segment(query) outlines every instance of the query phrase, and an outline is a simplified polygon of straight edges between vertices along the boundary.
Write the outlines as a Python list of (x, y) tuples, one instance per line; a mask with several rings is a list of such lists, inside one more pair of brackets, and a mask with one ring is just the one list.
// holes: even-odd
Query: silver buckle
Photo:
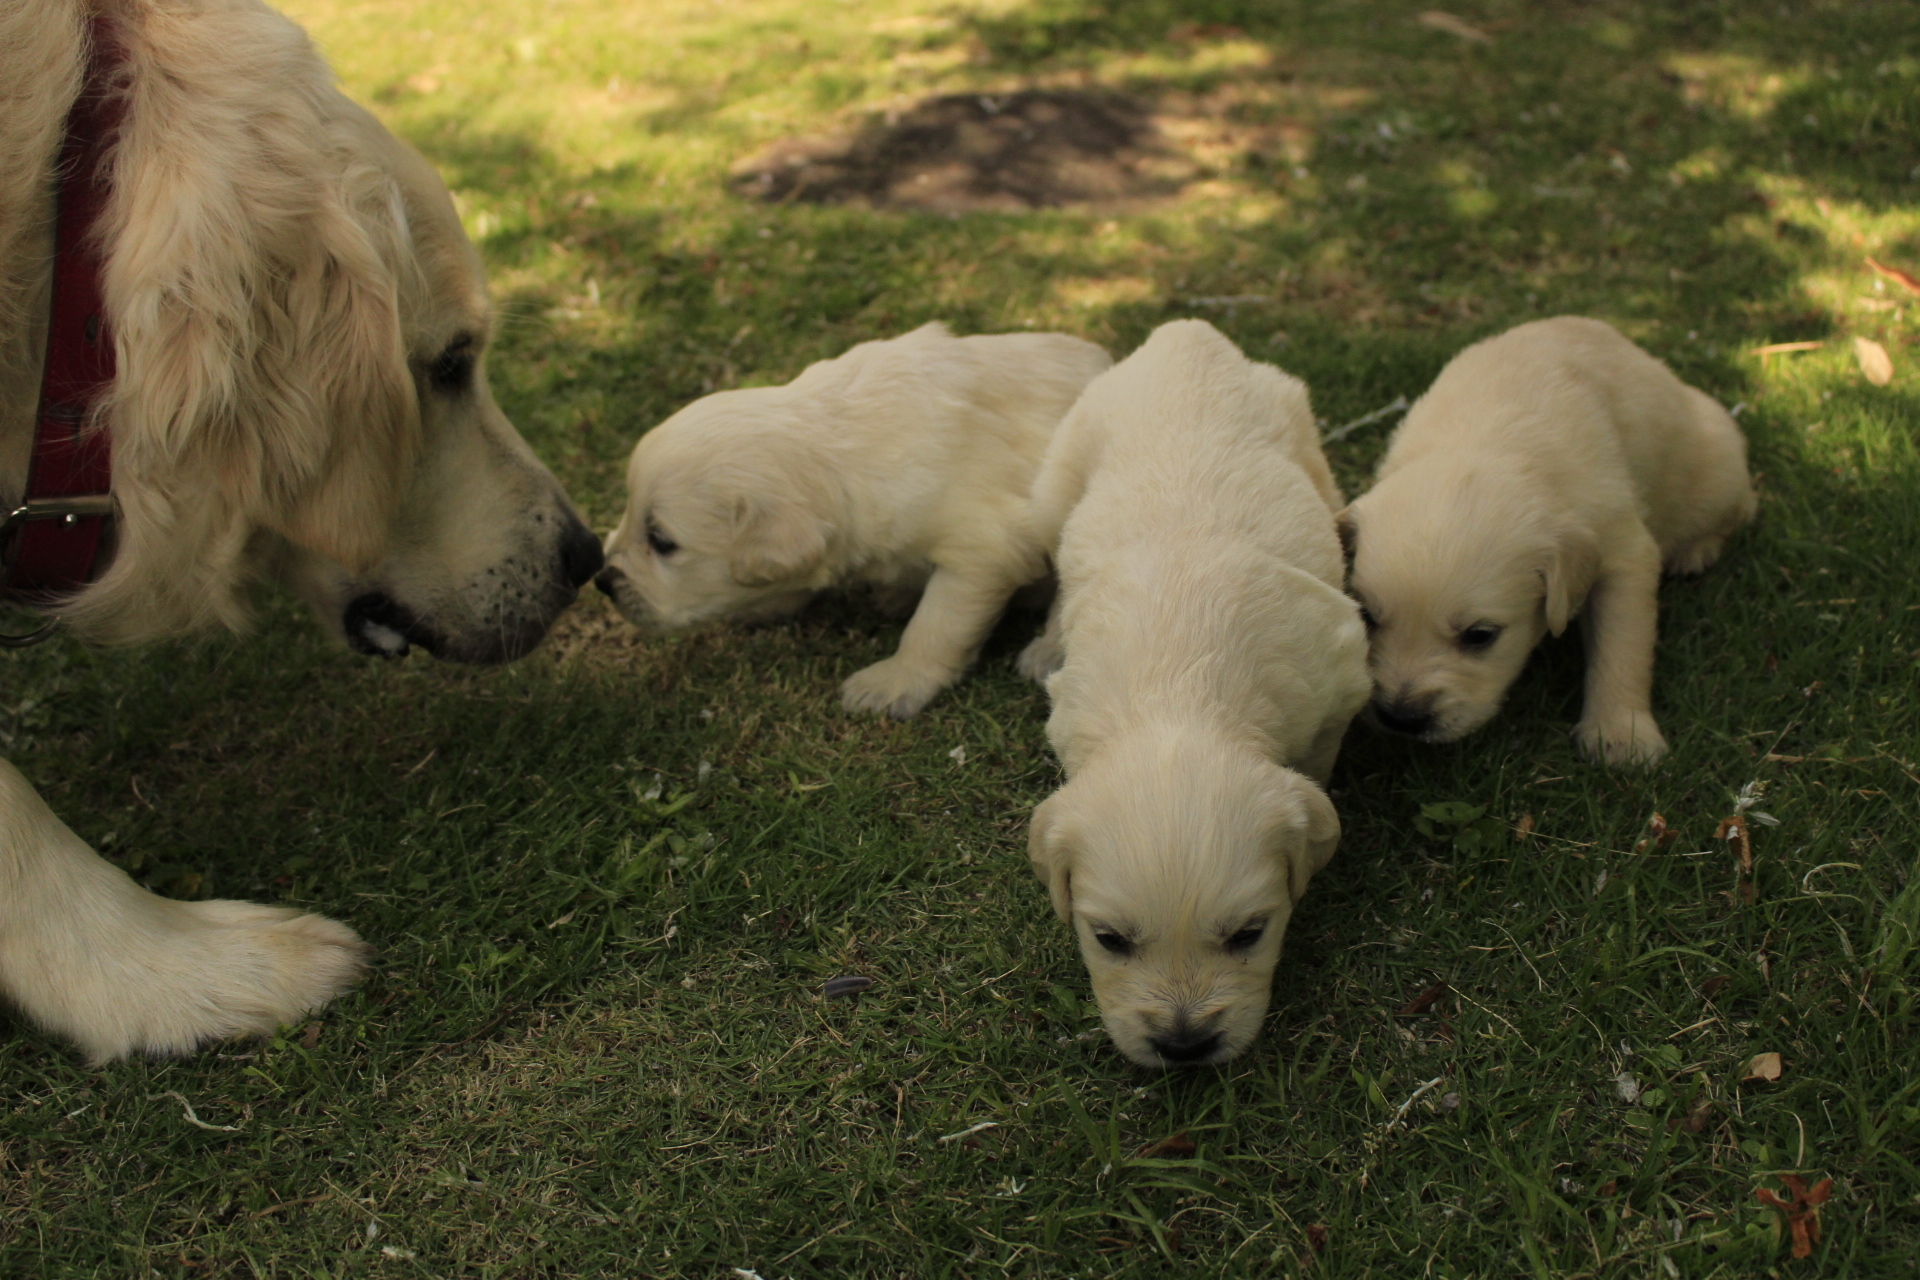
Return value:
[[(114, 512), (114, 503), (110, 494), (31, 499), (12, 510), (0, 524), (0, 546), (8, 545), (12, 534), (22, 525), (34, 521), (58, 519), (70, 525), (84, 517), (111, 516)], [(0, 649), (17, 649), (31, 646), (49, 638), (58, 626), (58, 619), (54, 619), (32, 632), (24, 635), (0, 634)], [(13, 557), (8, 554), (3, 569), (11, 572)]]

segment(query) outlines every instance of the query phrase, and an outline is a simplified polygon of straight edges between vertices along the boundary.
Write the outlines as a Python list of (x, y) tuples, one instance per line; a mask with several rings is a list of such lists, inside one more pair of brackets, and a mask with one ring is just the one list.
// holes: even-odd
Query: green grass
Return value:
[[(21, 1024), (0, 1040), (0, 1274), (28, 1276), (698, 1276), (1191, 1275), (1684, 1277), (1912, 1275), (1920, 1246), (1920, 1087), (1914, 1002), (1920, 813), (1920, 352), (1914, 300), (1865, 271), (1865, 254), (1920, 272), (1920, 29), (1908, 4), (1473, 3), (1488, 46), (1417, 25), (1415, 4), (1273, 0), (882, 0), (873, 4), (297, 0), (349, 89), (440, 165), (489, 261), (505, 318), (491, 373), (500, 399), (600, 528), (618, 511), (620, 462), (637, 433), (705, 390), (788, 378), (811, 359), (939, 317), (965, 331), (1061, 327), (1125, 351), (1162, 320), (1196, 312), (1307, 380), (1332, 423), (1418, 391), (1461, 344), (1530, 317), (1571, 310), (1606, 317), (1742, 413), (1765, 494), (1760, 520), (1707, 577), (1666, 588), (1656, 706), (1675, 754), (1651, 775), (1601, 770), (1575, 757), (1579, 645), (1549, 644), (1489, 730), (1451, 750), (1353, 734), (1332, 785), (1346, 839), (1293, 922), (1265, 1036), (1230, 1067), (1161, 1077), (1129, 1068), (1103, 1040), (1079, 963), (1024, 860), (1025, 814), (1055, 783), (1038, 696), (1010, 667), (1034, 620), (1010, 619), (969, 681), (910, 724), (857, 721), (837, 711), (837, 680), (891, 649), (898, 627), (844, 602), (778, 627), (641, 641), (585, 600), (548, 650), (507, 671), (361, 662), (272, 598), (254, 635), (99, 654), (62, 642), (7, 659), (0, 743), (80, 833), (159, 890), (293, 902), (350, 921), (381, 949), (380, 972), (316, 1021), (268, 1044), (94, 1071)], [(922, 95), (1033, 83), (1110, 85), (1202, 121), (1205, 174), (1178, 199), (1138, 207), (946, 216), (746, 202), (726, 193), (727, 166), (765, 143)], [(1815, 1257), (1799, 1264), (1755, 1192), (1788, 1170), (1836, 1180)], [(1767, 783), (1750, 898), (1715, 827), (1750, 781)], [(1378, 454), (1387, 427), (1362, 429), (1334, 452), (1350, 491)], [(1897, 376), (1875, 388), (1854, 367), (1853, 335), (1885, 344)], [(1424, 823), (1422, 805), (1482, 806), (1500, 830)], [(857, 1004), (816, 998), (826, 977), (875, 977)], [(1757, 1052), (1783, 1055), (1777, 1083), (1742, 1083)], [(1419, 1015), (1398, 1011), (1439, 980), (1456, 993)], [(1817, 338), (1822, 350), (1761, 358), (1756, 345)], [(1678, 840), (1635, 849), (1656, 811)], [(1191, 299), (1241, 294), (1270, 301), (1197, 310)], [(1183, 1131), (1195, 1150), (1138, 1153)]]

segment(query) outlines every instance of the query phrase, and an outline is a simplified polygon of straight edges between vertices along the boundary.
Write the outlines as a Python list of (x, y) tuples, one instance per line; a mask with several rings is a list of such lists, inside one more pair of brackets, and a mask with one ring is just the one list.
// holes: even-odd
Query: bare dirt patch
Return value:
[(1024, 210), (1078, 204), (1123, 202), (1172, 196), (1201, 174), (1201, 166), (1163, 132), (1152, 108), (1123, 94), (1100, 89), (1027, 89), (1005, 95), (962, 94), (937, 97), (872, 117), (853, 129), (831, 135), (782, 139), (734, 167), (732, 185), (739, 194), (771, 202), (846, 203), (944, 212)]

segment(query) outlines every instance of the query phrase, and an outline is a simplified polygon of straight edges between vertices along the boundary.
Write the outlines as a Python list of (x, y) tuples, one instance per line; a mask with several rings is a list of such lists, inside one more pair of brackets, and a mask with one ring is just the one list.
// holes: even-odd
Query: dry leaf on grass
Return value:
[(1780, 1179), (1792, 1196), (1790, 1203), (1768, 1188), (1756, 1188), (1756, 1198), (1781, 1213), (1793, 1239), (1792, 1256), (1797, 1259), (1804, 1259), (1811, 1256), (1813, 1245), (1821, 1239), (1820, 1207), (1832, 1196), (1832, 1178), (1825, 1178), (1809, 1189), (1800, 1175), (1783, 1174)]
[(1451, 34), (1474, 43), (1492, 44), (1492, 37), (1481, 29), (1450, 13), (1430, 9), (1419, 14), (1416, 20), (1419, 24), (1430, 29)]
[(1874, 386), (1886, 386), (1892, 381), (1894, 370), (1890, 355), (1879, 342), (1863, 337), (1854, 337), (1853, 342), (1854, 354), (1864, 376)]
[(1328, 1237), (1328, 1229), (1324, 1224), (1314, 1223), (1306, 1226), (1306, 1234), (1308, 1245), (1315, 1255), (1323, 1253), (1326, 1249)]
[(1730, 851), (1737, 857), (1741, 874), (1751, 874), (1753, 863), (1750, 832), (1744, 817), (1735, 815), (1720, 820), (1715, 832), (1715, 838), (1727, 841)]
[(1184, 1158), (1192, 1156), (1197, 1151), (1197, 1145), (1186, 1132), (1182, 1131), (1156, 1142), (1142, 1146), (1136, 1154), (1141, 1157), (1170, 1158)]
[(1745, 1066), (1742, 1077), (1743, 1082), (1756, 1081), (1773, 1082), (1781, 1078), (1783, 1067), (1781, 1055), (1776, 1052), (1767, 1052), (1754, 1055)]
[(306, 1025), (301, 1041), (302, 1049), (311, 1050), (316, 1049), (322, 1030), (322, 1024), (316, 1021)]
[(1409, 1001), (1398, 1011), (1400, 1016), (1412, 1016), (1424, 1013), (1430, 1008), (1450, 994), (1450, 986), (1444, 981), (1440, 981), (1428, 987)]
[(1911, 292), (1920, 295), (1920, 279), (1901, 269), (1880, 263), (1871, 257), (1864, 259), (1871, 270), (1885, 278), (1891, 280)]

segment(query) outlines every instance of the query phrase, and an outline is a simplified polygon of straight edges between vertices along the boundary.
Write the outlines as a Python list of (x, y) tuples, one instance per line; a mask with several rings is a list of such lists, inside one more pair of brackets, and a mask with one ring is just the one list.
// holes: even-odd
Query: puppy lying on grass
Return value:
[(1467, 349), (1450, 362), (1398, 429), (1371, 490), (1341, 514), (1342, 533), (1354, 552), (1352, 589), (1371, 619), (1372, 715), (1382, 726), (1435, 743), (1456, 740), (1491, 719), (1535, 644), (1581, 614), (1588, 647), (1585, 707), (1575, 733), (1582, 752), (1612, 764), (1652, 764), (1668, 750), (1649, 706), (1660, 572), (1703, 572), (1756, 509), (1743, 436), (1727, 412), (1604, 323), (1575, 316), (1529, 323)]
[(1046, 683), (1053, 703), (1047, 731), (1070, 780), (1032, 815), (1029, 852), (1060, 916), (1075, 930), (1109, 1034), (1132, 1061), (1154, 1067), (1222, 1062), (1244, 1050), (1258, 1032), (1288, 918), (1311, 877), (1335, 852), (1340, 822), (1322, 789), (1349, 721), (1367, 699), (1366, 638), (1355, 604), (1339, 590), (1344, 566), (1333, 518), (1341, 500), (1319, 447), (1305, 385), (1272, 367), (1253, 363), (1204, 321), (1165, 324), (1132, 356), (1092, 383), (1058, 430), (1034, 488), (1034, 529), (1057, 549), (1058, 611), (1023, 666), (1037, 673), (1060, 661)]
[(726, 391), (697, 400), (642, 437), (630, 457), (626, 515), (605, 543), (608, 566), (596, 580), (625, 616), (640, 625), (672, 630), (711, 619), (764, 620), (793, 613), (821, 588), (859, 582), (924, 591), (894, 655), (855, 674), (842, 687), (847, 709), (910, 717), (960, 677), (1016, 589), (1046, 574), (1045, 549), (1031, 539), (1025, 519), (1030, 483), (1055, 426), (1088, 381), (1112, 362), (1097, 346), (1062, 334), (1015, 334), (958, 338), (935, 322), (896, 339), (860, 344), (838, 358), (815, 363), (788, 385)]

